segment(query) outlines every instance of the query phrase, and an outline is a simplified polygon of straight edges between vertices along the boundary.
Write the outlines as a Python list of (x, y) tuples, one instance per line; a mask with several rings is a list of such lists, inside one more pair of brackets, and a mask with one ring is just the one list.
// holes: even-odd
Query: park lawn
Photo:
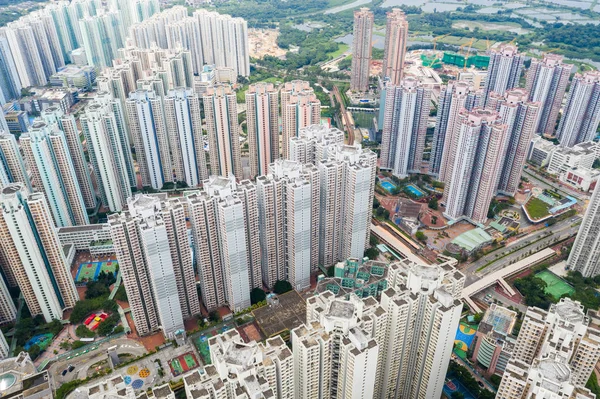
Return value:
[(352, 3), (352, 2), (356, 0), (328, 0), (327, 3), (328, 8), (330, 8)]
[(343, 43), (339, 43), (338, 50), (334, 52), (328, 53), (328, 54), (331, 60), (343, 54), (344, 52), (348, 50), (349, 46), (348, 45)]
[(531, 218), (536, 219), (540, 219), (549, 215), (549, 205), (543, 201), (537, 198), (533, 197), (526, 203), (525, 207)]

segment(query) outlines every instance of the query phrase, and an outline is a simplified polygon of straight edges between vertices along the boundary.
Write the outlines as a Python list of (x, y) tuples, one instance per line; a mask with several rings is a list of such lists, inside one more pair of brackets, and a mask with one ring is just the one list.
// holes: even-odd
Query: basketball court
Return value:
[(189, 352), (172, 359), (169, 364), (171, 371), (174, 376), (178, 376), (194, 368), (198, 367), (198, 362), (194, 354)]
[(466, 359), (467, 352), (471, 345), (475, 337), (476, 330), (465, 324), (461, 323), (458, 327), (455, 338), (455, 347), (454, 351), (457, 355), (463, 359)]
[(75, 281), (79, 283), (83, 281), (95, 281), (100, 273), (103, 271), (106, 273), (110, 272), (114, 274), (116, 270), (118, 263), (116, 260), (107, 260), (109, 261), (95, 262), (80, 263), (76, 276)]

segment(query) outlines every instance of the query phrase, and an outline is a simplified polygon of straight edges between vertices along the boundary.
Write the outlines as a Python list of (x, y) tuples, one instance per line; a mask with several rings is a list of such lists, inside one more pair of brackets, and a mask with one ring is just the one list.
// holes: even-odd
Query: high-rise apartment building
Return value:
[(228, 305), (234, 312), (250, 307), (250, 289), (261, 286), (260, 251), (258, 233), (258, 215), (256, 193), (252, 183), (244, 180), (238, 187), (232, 174), (229, 179), (222, 177), (212, 176), (203, 184), (203, 191), (187, 196), (189, 217), (191, 222), (196, 262), (200, 280), (202, 300), (207, 309), (212, 310), (220, 306)]
[(93, 101), (86, 107), (85, 114), (80, 120), (82, 129), (86, 138), (87, 148), (102, 201), (112, 212), (118, 212), (125, 206), (127, 198), (131, 196), (131, 187), (137, 186), (128, 134), (120, 101), (112, 98), (108, 93), (99, 92)]
[(301, 129), (311, 125), (320, 124), (321, 105), (308, 81), (295, 80), (290, 82), (286, 82), (280, 90), (281, 96), (282, 138), (282, 159), (289, 159), (289, 152), (290, 140), (295, 137), (299, 137)]
[(540, 111), (538, 115), (538, 120), (536, 124), (535, 133), (541, 134), (554, 135), (558, 115), (565, 93), (569, 81), (572, 65), (568, 64), (563, 64), (563, 56), (555, 54), (545, 54), (542, 60), (532, 59), (531, 64), (527, 72), (526, 79), (526, 89), (529, 94), (529, 100), (540, 103)]
[(503, 93), (508, 90), (518, 87), (520, 76), (523, 68), (524, 56), (519, 53), (516, 46), (508, 44), (497, 48), (489, 50), (490, 60), (488, 66), (488, 73), (483, 94), (483, 101), (482, 106), (487, 103), (490, 92)]
[(79, 26), (82, 37), (82, 42), (88, 61), (89, 65), (97, 67), (108, 67), (112, 65), (112, 61), (117, 58), (117, 49), (124, 47), (125, 41), (125, 33), (122, 20), (122, 15), (118, 10), (110, 11), (101, 10), (97, 15), (85, 17), (79, 20)]
[(0, 243), (2, 263), (10, 265), (12, 272), (32, 315), (42, 315), (47, 322), (61, 318), (65, 309), (73, 308), (79, 297), (52, 219), (51, 212), (43, 193), (29, 193), (23, 184), (15, 183), (4, 187), (0, 196), (2, 211), (0, 219)]
[(373, 200), (377, 158), (376, 154), (370, 150), (363, 149), (359, 146), (338, 145), (331, 147), (328, 151), (328, 158), (314, 165), (318, 168), (321, 187), (320, 196), (319, 264), (328, 266), (347, 258), (362, 258), (369, 239), (371, 218), (369, 205)]
[(9, 183), (21, 183), (31, 192), (32, 188), (27, 169), (17, 142), (15, 136), (7, 132), (5, 133), (0, 133), (0, 182), (3, 187)]
[(339, 144), (344, 144), (344, 132), (336, 128), (330, 128), (325, 125), (310, 125), (301, 129), (298, 136), (290, 138), (289, 153), (287, 159), (304, 164), (310, 163), (315, 165), (328, 157), (328, 149)]
[(46, 84), (50, 75), (57, 70), (52, 70), (51, 63), (46, 63), (47, 69), (45, 69), (43, 60), (36, 43), (36, 33), (31, 26), (23, 21), (16, 21), (7, 25), (3, 30), (2, 34), (6, 39), (11, 52), (13, 61), (22, 87), (28, 87), (36, 85), (42, 86)]
[(268, 166), (274, 161), (279, 158), (279, 108), (278, 93), (272, 83), (257, 83), (249, 86), (245, 96), (246, 103), (248, 150), (249, 148), (251, 177), (267, 174)]
[(498, 192), (510, 196), (514, 196), (519, 184), (528, 149), (535, 132), (535, 128), (541, 106), (539, 102), (528, 101), (528, 92), (524, 89), (517, 88), (508, 91), (502, 95), (495, 93), (490, 93), (486, 108), (498, 112), (502, 124), (506, 125), (507, 143), (501, 172), (498, 183)]
[(600, 189), (598, 184), (593, 192), (584, 217), (577, 234), (566, 265), (572, 270), (580, 271), (584, 277), (594, 277), (600, 273)]
[(369, 81), (372, 46), (372, 38), (374, 22), (374, 13), (367, 8), (361, 8), (354, 12), (354, 23), (353, 34), (351, 76), (350, 90), (360, 92), (367, 92), (369, 85)]
[(226, 67), (233, 68), (237, 75), (246, 77), (250, 75), (248, 32), (247, 22), (241, 18), (234, 18), (228, 15), (222, 14), (204, 9), (195, 10), (192, 16), (199, 21), (201, 32), (201, 38), (204, 63), (218, 67)]
[(432, 146), (429, 165), (429, 172), (433, 175), (438, 177), (440, 181), (445, 181), (449, 165), (453, 165), (457, 150), (456, 132), (455, 127), (458, 120), (459, 112), (463, 109), (469, 111), (480, 104), (481, 98), (481, 93), (474, 90), (471, 83), (463, 81), (450, 81), (447, 86), (443, 87), (440, 92), (437, 112), (436, 125), (434, 130)]
[(183, 317), (200, 311), (195, 284), (193, 265), (183, 206), (178, 200), (162, 203), (157, 196), (138, 195), (128, 199), (128, 210), (120, 214), (113, 214), (108, 218), (113, 242), (137, 331), (142, 336), (161, 328), (166, 338), (172, 339), (184, 330)]
[(246, 343), (235, 328), (224, 333), (209, 339), (208, 343), (211, 356), (211, 364), (206, 366), (201, 370), (197, 370), (187, 375), (183, 379), (187, 396), (199, 399), (208, 399), (212, 398), (225, 399), (237, 397), (294, 399), (293, 370), (293, 355), (281, 337), (268, 338), (264, 344), (253, 341)]
[(319, 197), (319, 186), (318, 171), (314, 165), (302, 165), (293, 161), (278, 160), (269, 167), (269, 174), (257, 177), (256, 182), (258, 206), (262, 272), (262, 281), (268, 287), (273, 287), (277, 280), (288, 280), (296, 290), (301, 291), (310, 287), (310, 273), (317, 268), (318, 258), (313, 255), (318, 255)]
[(33, 182), (37, 189), (44, 192), (56, 227), (61, 227), (90, 224), (80, 187), (65, 136), (62, 131), (53, 131), (47, 123), (41, 120), (36, 120), (33, 124), (31, 130), (21, 136), (20, 141), (22, 150), (32, 175)]
[(409, 173), (420, 173), (424, 150), (427, 125), (431, 103), (431, 89), (425, 87), (416, 79), (412, 77), (407, 77), (400, 82), (398, 86), (388, 86), (386, 92), (384, 124), (382, 136), (380, 168), (390, 170), (396, 176), (403, 178), (407, 177)]
[(445, 200), (446, 209), (444, 215), (451, 219), (457, 219), (465, 217), (477, 223), (481, 223), (486, 221), (489, 206), (493, 197), (496, 193), (498, 181), (503, 163), (507, 138), (507, 127), (503, 124), (499, 114), (494, 111), (476, 108), (469, 112), (464, 110), (460, 113), (456, 128), (457, 139), (457, 148), (461, 150), (456, 156), (445, 181)]
[[(568, 298), (563, 298), (556, 304), (551, 305), (548, 311), (530, 306), (525, 314), (512, 356), (508, 363), (496, 396), (500, 399), (552, 397), (575, 399), (593, 398), (588, 389), (584, 388), (600, 357), (600, 327), (597, 313), (593, 311), (584, 312), (581, 304)], [(561, 396), (555, 396), (556, 392), (561, 392)]]
[(237, 100), (236, 95), (230, 85), (219, 84), (207, 89), (203, 97), (204, 107), (209, 146), (210, 170), (212, 175), (226, 176), (235, 175), (238, 179), (242, 179), (242, 168), (240, 151), (239, 128), (237, 113)]
[(380, 304), (387, 313), (387, 322), (386, 335), (381, 350), (384, 354), (381, 385), (381, 398), (435, 398), (441, 395), (447, 368), (450, 360), (454, 339), (453, 330), (458, 326), (462, 307), (460, 298), (466, 277), (452, 266), (456, 263), (449, 261), (440, 265), (420, 265), (408, 260), (404, 260), (390, 265), (388, 270), (390, 287), (382, 293)]
[(69, 152), (73, 165), (83, 200), (86, 208), (95, 209), (97, 202), (96, 194), (93, 187), (87, 161), (86, 161), (80, 137), (81, 133), (77, 126), (77, 122), (74, 116), (69, 114), (64, 114), (60, 107), (52, 106), (41, 112), (41, 115), (45, 122), (49, 125), (51, 130), (56, 131), (63, 131)]
[(196, 186), (209, 177), (203, 140), (200, 107), (200, 98), (189, 88), (178, 88), (173, 90), (169, 90), (164, 98), (165, 117), (167, 129), (170, 133), (171, 162), (173, 167), (173, 173), (175, 181), (184, 181), (190, 187)]
[(595, 138), (597, 129), (600, 122), (600, 71), (589, 71), (582, 75), (576, 74), (571, 84), (566, 102), (556, 135), (562, 147), (571, 147), (581, 142), (590, 141)]
[[(9, 290), (1, 275), (0, 278), (0, 325), (1, 325), (15, 321), (17, 314), (17, 310), (14, 303)], [(3, 336), (0, 336), (0, 360), (8, 354), (3, 353), (3, 344), (6, 342)], [(9, 265), (3, 265), (2, 270), (3, 274), (6, 275), (5, 270), (11, 266)], [(7, 350), (9, 345), (6, 345)], [(0, 331), (0, 335), (2, 334)]]
[(408, 23), (406, 16), (402, 10), (396, 8), (387, 13), (386, 32), (382, 73), (384, 78), (389, 78), (392, 85), (399, 85), (402, 80), (404, 63), (408, 38)]
[(18, 99), (21, 94), (21, 83), (16, 65), (12, 55), (8, 40), (6, 36), (5, 29), (0, 29), (0, 104), (4, 104), (8, 101)]
[(136, 157), (143, 187), (149, 186), (155, 189), (161, 189), (165, 183), (173, 181), (173, 169), (171, 161), (171, 155), (163, 108), (163, 102), (153, 91), (137, 90), (135, 92), (131, 92), (125, 106), (129, 122), (129, 128), (136, 151)]

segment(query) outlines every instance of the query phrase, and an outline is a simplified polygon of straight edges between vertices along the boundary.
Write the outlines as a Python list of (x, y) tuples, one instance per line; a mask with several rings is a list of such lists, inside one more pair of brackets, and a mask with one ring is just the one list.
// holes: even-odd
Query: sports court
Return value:
[(200, 335), (196, 340), (196, 347), (198, 350), (202, 359), (204, 364), (207, 365), (211, 364), (210, 352), (208, 344), (208, 338), (204, 335)]
[(457, 355), (463, 359), (466, 359), (467, 352), (473, 341), (475, 337), (476, 330), (469, 326), (465, 324), (461, 323), (458, 327), (455, 338), (455, 347), (454, 351)]
[(98, 262), (94, 262), (80, 263), (75, 280), (76, 282), (89, 281), (95, 281), (102, 270), (106, 273), (110, 272), (114, 274), (116, 270), (118, 263), (116, 260), (109, 260), (107, 261)]
[(169, 365), (171, 369), (171, 371), (174, 376), (178, 376), (194, 368), (198, 367), (198, 362), (194, 354), (190, 352), (181, 355), (176, 358), (169, 361)]
[(464, 399), (476, 399), (457, 379), (453, 378), (454, 379), (447, 379), (443, 387), (443, 391), (449, 399), (454, 392), (459, 392), (463, 394)]
[(29, 350), (33, 345), (36, 345), (42, 350), (46, 349), (52, 341), (53, 335), (54, 334), (48, 333), (44, 334), (37, 335), (28, 340), (23, 347), (25, 350)]
[(534, 275), (543, 280), (548, 285), (544, 291), (548, 294), (552, 295), (555, 299), (559, 299), (562, 295), (566, 294), (570, 294), (574, 292), (574, 288), (569, 284), (555, 274), (548, 270), (544, 270)]

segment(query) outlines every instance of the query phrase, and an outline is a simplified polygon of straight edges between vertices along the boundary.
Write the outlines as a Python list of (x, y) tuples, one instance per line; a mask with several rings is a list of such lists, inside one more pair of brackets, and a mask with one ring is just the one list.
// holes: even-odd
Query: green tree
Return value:
[(209, 313), (209, 320), (213, 322), (218, 322), (222, 319), (221, 318), (219, 314), (218, 311), (214, 310)]
[(364, 256), (369, 258), (370, 260), (374, 260), (379, 256), (379, 252), (376, 247), (370, 247), (365, 251)]
[(438, 210), (438, 201), (436, 197), (434, 196), (429, 200), (428, 205), (429, 208), (434, 210)]
[(415, 235), (415, 236), (419, 241), (426, 242), (427, 240), (427, 236), (421, 231), (417, 231)]
[(36, 344), (35, 344), (31, 346), (30, 347), (27, 351), (29, 353), (32, 360), (37, 358), (40, 354), (42, 351), (40, 347)]
[(266, 295), (265, 291), (260, 288), (256, 288), (252, 289), (250, 293), (251, 303), (253, 305), (260, 302), (264, 301), (266, 299)]
[(95, 336), (95, 333), (87, 328), (88, 327), (82, 324), (77, 327), (75, 333), (78, 337), (83, 338), (90, 338)]
[(291, 284), (288, 281), (284, 280), (278, 280), (274, 285), (273, 289), (276, 294), (282, 294), (286, 292), (291, 291), (293, 288)]
[(451, 394), (451, 399), (464, 399), (464, 394), (458, 391), (456, 391)]

